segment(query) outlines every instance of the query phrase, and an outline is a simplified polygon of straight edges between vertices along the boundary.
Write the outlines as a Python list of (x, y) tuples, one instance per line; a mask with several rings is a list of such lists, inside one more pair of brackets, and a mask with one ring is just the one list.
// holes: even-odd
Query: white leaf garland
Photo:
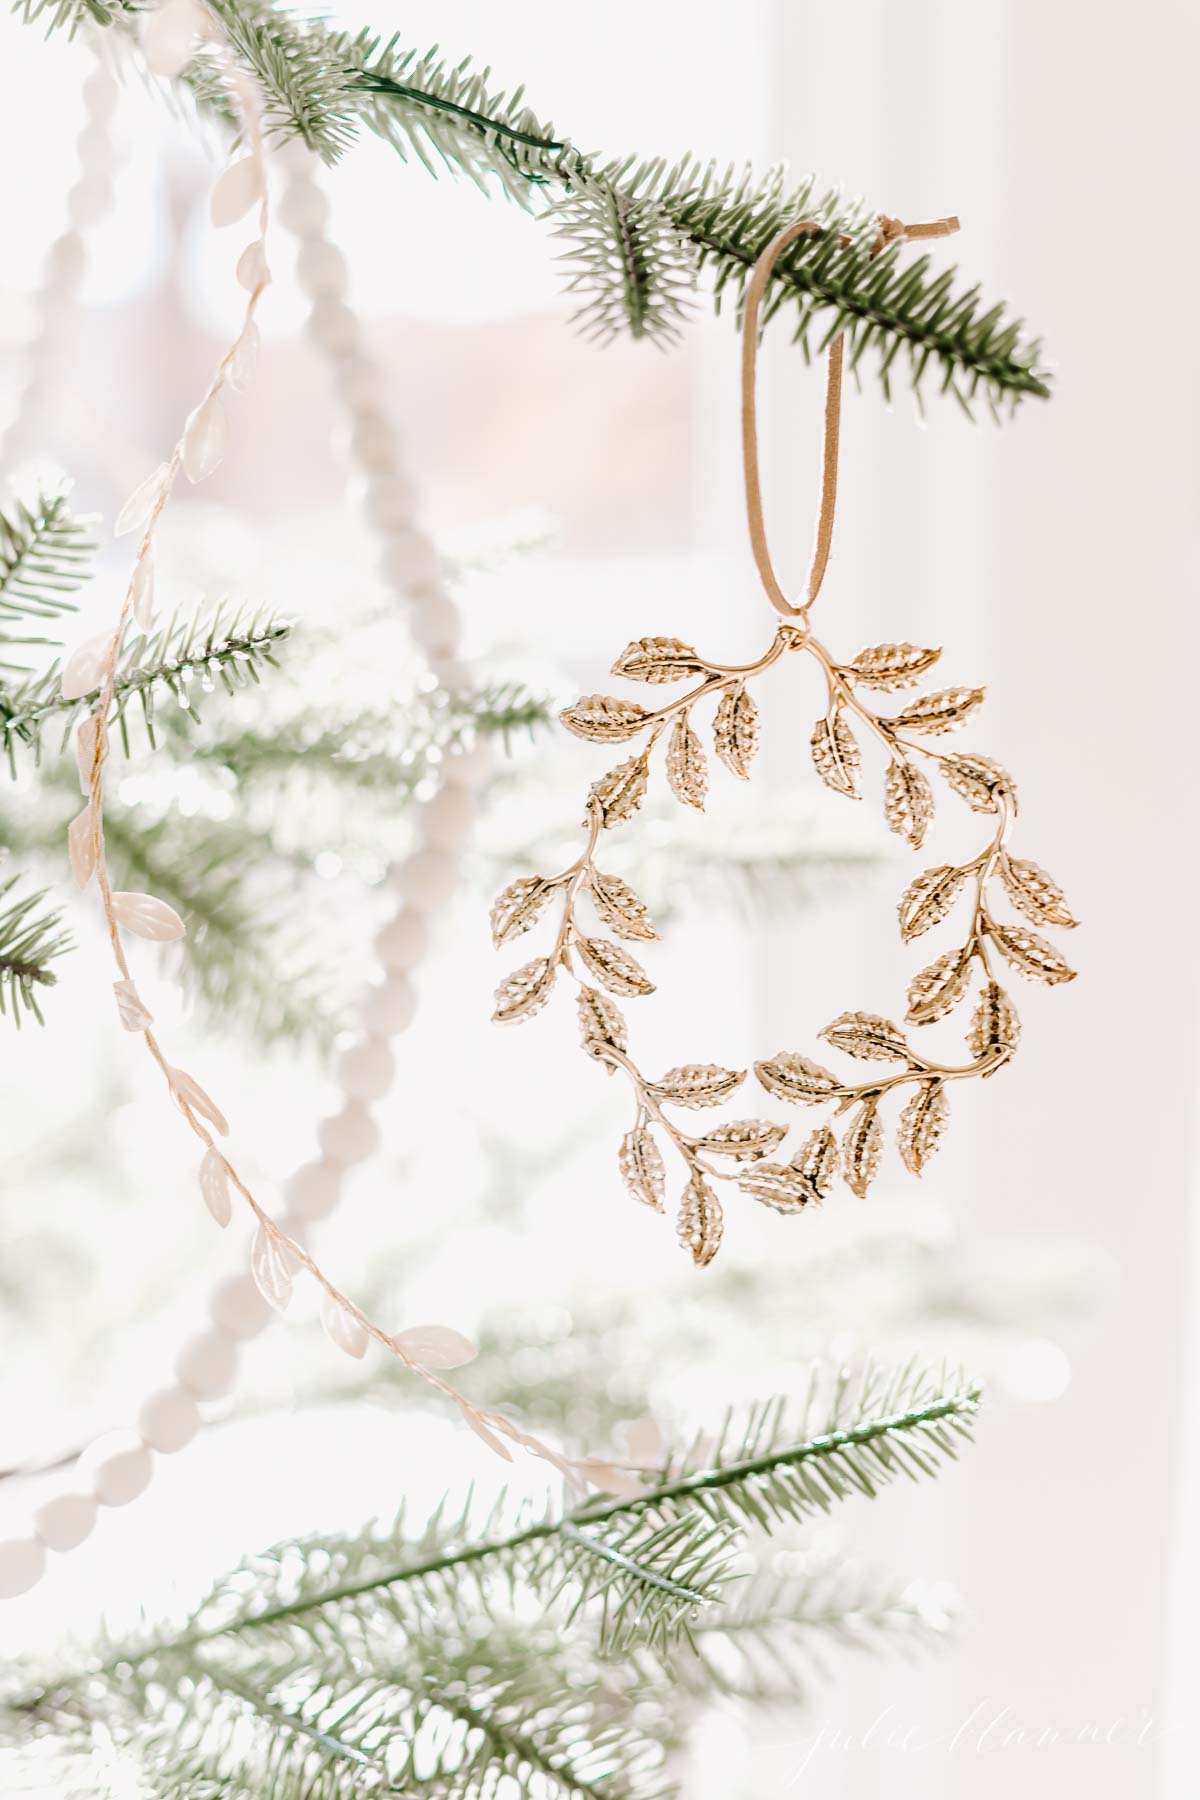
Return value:
[(232, 1206), (227, 1169), (224, 1159), (215, 1149), (209, 1148), (201, 1161), (199, 1176), (201, 1193), (208, 1210), (219, 1227), (227, 1228), (232, 1216)]

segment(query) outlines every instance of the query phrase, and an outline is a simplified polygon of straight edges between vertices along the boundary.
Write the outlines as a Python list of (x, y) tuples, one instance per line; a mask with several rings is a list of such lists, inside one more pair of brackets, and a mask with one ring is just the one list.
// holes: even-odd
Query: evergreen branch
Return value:
[[(91, 521), (70, 513), (66, 488), (39, 490), (30, 501), (15, 495), (7, 507), (0, 507), (0, 657), (5, 646), (43, 645), (55, 641), (44, 636), (13, 635), (10, 622), (21, 619), (52, 620), (77, 609), (72, 594), (89, 579), (94, 545), (90, 537)], [(0, 669), (20, 669), (20, 665), (0, 660)], [(0, 684), (0, 707), (5, 698)]]
[[(245, 608), (220, 607), (210, 616), (177, 617), (151, 635), (138, 634), (123, 649), (114, 690), (110, 726), (116, 725), (125, 753), (130, 750), (129, 715), (134, 702), (139, 706), (151, 748), (156, 746), (156, 708), (165, 693), (175, 701), (178, 717), (194, 724), (200, 717), (198, 695), (214, 691), (218, 682), (229, 695), (259, 682), (263, 665), (278, 667), (274, 651), (290, 635), (290, 624)], [(74, 724), (95, 705), (99, 690), (73, 701), (61, 696), (58, 663), (0, 695), (0, 745), (12, 774), (16, 775), (18, 750), (28, 751), (40, 762), (46, 731), (53, 726), (61, 728), (60, 748), (68, 742)]]
[(136, 18), (136, 10), (127, 0), (15, 0), (14, 9), (28, 23), (45, 23), (47, 34), (58, 30), (73, 38), (81, 26), (91, 25), (104, 27)]
[(61, 929), (61, 914), (41, 909), (45, 891), (26, 894), (5, 907), (2, 903), (14, 892), (19, 876), (0, 883), (0, 1015), (11, 1013), (14, 1023), (20, 1026), (23, 1009), (44, 1023), (39, 1001), (39, 991), (55, 985), (58, 977), (48, 965), (71, 946), (71, 939)]
[[(959, 289), (953, 267), (936, 275), (927, 255), (905, 264), (901, 242), (876, 255), (876, 215), (835, 192), (820, 195), (812, 178), (790, 187), (781, 167), (760, 176), (687, 157), (676, 163), (627, 157), (605, 161), (582, 153), (527, 106), (522, 88), (500, 91), (466, 58), (451, 66), (433, 50), (422, 55), (367, 32), (352, 34), (278, 10), (262, 0), (211, 0), (237, 55), (260, 87), (268, 129), (279, 138), (299, 137), (327, 161), (336, 161), (363, 125), (434, 174), (443, 169), (467, 178), (487, 194), (498, 189), (525, 209), (541, 211), (574, 246), (575, 269), (568, 285), (584, 299), (579, 322), (601, 339), (619, 328), (668, 343), (683, 325), (698, 269), (712, 268), (716, 306), (728, 292), (740, 296), (755, 260), (779, 228), (803, 216), (819, 220), (821, 232), (798, 239), (779, 259), (766, 296), (764, 320), (788, 305), (793, 337), (809, 357), (844, 331), (852, 368), (871, 350), (886, 394), (902, 352), (917, 397), (931, 371), (969, 413), (978, 396), (992, 409), (1051, 391), (1039, 347), (999, 305), (986, 305), (977, 288)], [(227, 113), (209, 53), (202, 50), (182, 76), (201, 101)], [(48, 0), (42, 14), (58, 9), (68, 21), (86, 0)]]

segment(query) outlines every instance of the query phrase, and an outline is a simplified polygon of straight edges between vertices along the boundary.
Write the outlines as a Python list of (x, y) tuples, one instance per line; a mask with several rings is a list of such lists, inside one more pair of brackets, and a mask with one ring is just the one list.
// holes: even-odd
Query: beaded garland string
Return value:
[[(0, 1598), (24, 1593), (42, 1576), (48, 1550), (68, 1551), (90, 1534), (98, 1505), (122, 1505), (138, 1497), (150, 1480), (153, 1453), (172, 1453), (191, 1441), (200, 1423), (196, 1402), (227, 1391), (235, 1375), (238, 1341), (251, 1338), (288, 1305), (297, 1268), (306, 1270), (322, 1290), (322, 1324), (337, 1347), (357, 1358), (374, 1342), (453, 1402), (465, 1422), (495, 1454), (510, 1461), (512, 1445), (552, 1464), (575, 1489), (628, 1487), (621, 1471), (596, 1458), (567, 1458), (499, 1413), (473, 1405), (442, 1373), (472, 1359), (475, 1347), (452, 1327), (427, 1326), (387, 1333), (331, 1282), (301, 1242), (309, 1223), (334, 1209), (345, 1170), (371, 1154), (379, 1135), (368, 1108), (388, 1090), (395, 1068), (387, 1040), (411, 1022), (416, 1004), (410, 978), (428, 944), (427, 911), (444, 904), (457, 884), (457, 856), (475, 813), (473, 791), (487, 770), (478, 747), (448, 758), (440, 790), (423, 806), (418, 846), (394, 874), (400, 907), (375, 941), (384, 977), (365, 997), (359, 1038), (342, 1052), (334, 1072), (347, 1103), (318, 1127), (319, 1157), (296, 1171), (285, 1188), (286, 1213), (278, 1223), (262, 1207), (215, 1141), (229, 1132), (223, 1113), (192, 1075), (168, 1062), (133, 978), (122, 934), (164, 943), (184, 936), (183, 920), (157, 897), (113, 890), (104, 851), (103, 820), (107, 725), (120, 640), (130, 616), (144, 626), (153, 618), (153, 536), (179, 471), (198, 482), (219, 465), (228, 435), (222, 396), (251, 380), (258, 345), (254, 313), (271, 278), (266, 257), (268, 194), (264, 147), (253, 88), (230, 66), (226, 80), (243, 129), (244, 153), (218, 180), (211, 200), (214, 224), (233, 224), (257, 207), (258, 233), (239, 258), (237, 278), (248, 294), (243, 323), (169, 459), (135, 492), (117, 519), (116, 532), (139, 532), (133, 571), (114, 631), (80, 645), (63, 666), (63, 697), (78, 698), (99, 689), (96, 705), (77, 733), (76, 753), (86, 805), (69, 830), (70, 866), (81, 888), (97, 882), (119, 978), (113, 987), (122, 1026), (143, 1038), (181, 1114), (204, 1148), (198, 1177), (203, 1198), (218, 1225), (229, 1223), (235, 1193), (249, 1207), (257, 1227), (251, 1252), (251, 1275), (225, 1278), (209, 1297), (211, 1328), (185, 1343), (174, 1363), (175, 1382), (146, 1396), (135, 1431), (98, 1439), (79, 1460), (85, 1486), (57, 1494), (36, 1510), (29, 1533), (0, 1542)], [(388, 538), (382, 569), (417, 605), (414, 635), (430, 655), (433, 675), (443, 682), (457, 679), (458, 612), (442, 584), (433, 546), (413, 521), (413, 489), (395, 462), (394, 437), (378, 410), (379, 380), (358, 344), (357, 323), (337, 291), (345, 279), (339, 251), (323, 240), (324, 195), (305, 175), (294, 175), (285, 198), (286, 214), (302, 239), (300, 279), (314, 301), (309, 331), (336, 363), (338, 387), (355, 417), (350, 447), (367, 474), (367, 516)], [(195, 32), (193, 0), (173, 0)], [(219, 30), (205, 14), (206, 35)]]
[[(814, 552), (802, 604), (792, 604), (779, 583), (768, 549), (759, 481), (755, 389), (760, 309), (775, 261), (789, 243), (820, 224), (801, 219), (782, 230), (760, 255), (747, 288), (742, 335), (742, 433), (747, 516), (753, 556), (766, 596), (781, 620), (764, 654), (741, 667), (716, 663), (676, 637), (644, 637), (626, 645), (611, 673), (652, 686), (693, 682), (679, 698), (654, 708), (616, 695), (588, 694), (561, 715), (568, 731), (604, 746), (644, 738), (643, 747), (591, 785), (581, 855), (556, 875), (522, 877), (501, 892), (490, 912), (494, 943), (504, 946), (531, 930), (554, 904), (560, 919), (549, 949), (508, 976), (496, 991), (494, 1019), (503, 1025), (529, 1019), (548, 1003), (562, 972), (575, 979), (582, 1046), (590, 1057), (627, 1076), (635, 1110), (617, 1157), (620, 1176), (635, 1201), (665, 1210), (666, 1169), (659, 1137), (679, 1155), (687, 1175), (675, 1218), (678, 1237), (699, 1267), (711, 1262), (721, 1243), (724, 1216), (714, 1183), (732, 1183), (749, 1198), (790, 1216), (828, 1196), (838, 1173), (862, 1197), (878, 1173), (885, 1139), (879, 1105), (895, 1091), (911, 1090), (899, 1119), (898, 1148), (909, 1171), (919, 1176), (941, 1142), (949, 1114), (948, 1087), (959, 1080), (990, 1077), (1012, 1057), (1021, 1034), (1016, 1009), (998, 978), (1000, 964), (1050, 986), (1075, 976), (1057, 949), (1025, 923), (1000, 920), (992, 909), (996, 886), (1023, 920), (1066, 929), (1076, 924), (1058, 884), (1037, 865), (1009, 853), (1017, 807), (1015, 784), (1007, 771), (985, 754), (940, 752), (925, 741), (965, 724), (984, 700), (984, 689), (956, 685), (925, 694), (886, 717), (861, 697), (914, 687), (940, 657), (940, 650), (902, 642), (871, 645), (846, 662), (838, 659), (812, 634), (809, 615), (822, 587), (830, 553), (835, 509), (843, 350), (840, 335), (828, 345), (821, 495)], [(784, 1101), (850, 1115), (841, 1143), (829, 1121), (812, 1132), (788, 1163), (771, 1160), (789, 1126), (754, 1116), (687, 1133), (670, 1112), (719, 1106), (741, 1086), (747, 1071), (691, 1061), (649, 1079), (630, 1056), (628, 1026), (616, 1001), (650, 994), (655, 986), (627, 944), (657, 937), (646, 907), (628, 883), (596, 866), (603, 835), (636, 815), (648, 790), (651, 751), (665, 735), (667, 783), (681, 804), (703, 811), (709, 780), (707, 756), (691, 721), (695, 707), (712, 699), (715, 754), (735, 777), (746, 780), (762, 734), (760, 710), (748, 684), (779, 660), (797, 651), (821, 669), (826, 705), (811, 734), (811, 758), (817, 775), (838, 795), (861, 800), (862, 753), (851, 722), (865, 728), (886, 752), (885, 813), (890, 828), (918, 850), (934, 816), (934, 794), (921, 762), (934, 768), (968, 807), (992, 821), (989, 840), (971, 861), (931, 866), (909, 884), (899, 902), (900, 930), (907, 944), (947, 918), (961, 895), (971, 898), (965, 937), (914, 977), (908, 988), (907, 1024), (922, 1028), (947, 1016), (966, 996), (976, 970), (982, 982), (968, 1034), (969, 1062), (949, 1064), (926, 1057), (886, 1016), (856, 1011), (843, 1012), (820, 1033), (835, 1050), (886, 1069), (850, 1082), (804, 1055), (785, 1050), (754, 1065), (761, 1086)], [(940, 236), (957, 229), (957, 219), (910, 226), (880, 220), (876, 250), (897, 237)], [(576, 916), (583, 899), (614, 936), (597, 935)]]

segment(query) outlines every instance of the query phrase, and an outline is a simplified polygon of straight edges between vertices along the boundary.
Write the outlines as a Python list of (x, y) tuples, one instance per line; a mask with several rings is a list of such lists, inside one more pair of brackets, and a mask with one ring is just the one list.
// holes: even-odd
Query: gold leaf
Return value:
[(881, 1016), (862, 1012), (845, 1012), (818, 1034), (834, 1047), (855, 1058), (865, 1060), (891, 1060), (905, 1063), (909, 1062), (909, 1048), (900, 1029), (891, 1021)]
[(592, 866), (587, 873), (591, 896), (597, 912), (603, 921), (622, 938), (648, 941), (656, 939), (657, 935), (644, 903), (628, 884), (618, 877), (604, 874)]
[(668, 782), (677, 799), (703, 812), (708, 780), (707, 760), (699, 738), (688, 723), (688, 715), (685, 711), (678, 718), (673, 728), (667, 752), (666, 767)]
[(859, 772), (861, 767), (861, 753), (857, 742), (839, 710), (834, 713), (832, 723), (826, 717), (817, 721), (811, 737), (812, 760), (818, 773), (828, 786), (847, 797), (860, 798)]
[(952, 787), (975, 812), (997, 812), (1006, 799), (1015, 814), (1017, 807), (1016, 789), (1011, 774), (991, 758), (974, 753), (961, 753), (944, 757), (939, 764), (940, 771)]
[(860, 651), (848, 667), (858, 682), (880, 691), (892, 691), (911, 686), (936, 663), (942, 653), (940, 648), (922, 648), (906, 642), (875, 645)]
[(626, 1187), (633, 1198), (659, 1212), (664, 1211), (665, 1169), (661, 1153), (651, 1132), (643, 1127), (637, 1127), (623, 1137), (619, 1151), (619, 1169)]
[(683, 1195), (677, 1219), (677, 1234), (684, 1247), (689, 1250), (696, 1266), (703, 1267), (712, 1261), (720, 1245), (723, 1231), (723, 1217), (720, 1203), (714, 1191), (698, 1172), (693, 1172)]
[(947, 915), (966, 882), (966, 871), (951, 865), (939, 865), (923, 872), (906, 888), (898, 904), (901, 934), (906, 943), (911, 941), (937, 924)]
[(574, 706), (560, 713), (560, 721), (576, 736), (592, 742), (621, 742), (635, 736), (645, 727), (650, 715), (640, 704), (620, 698), (598, 695), (583, 696)]
[(864, 1198), (868, 1188), (877, 1175), (882, 1154), (884, 1133), (877, 1112), (876, 1100), (868, 1100), (856, 1112), (843, 1140), (843, 1172), (848, 1185), (859, 1198)]
[(692, 1110), (720, 1104), (745, 1080), (745, 1071), (733, 1071), (717, 1065), (689, 1065), (672, 1068), (656, 1083), (650, 1084), (649, 1091), (657, 1100), (665, 1100)]
[(818, 1202), (830, 1193), (838, 1170), (839, 1158), (838, 1144), (833, 1130), (827, 1125), (823, 1125), (814, 1132), (791, 1160), (791, 1165), (811, 1187), (814, 1200)]
[(787, 1134), (787, 1127), (761, 1119), (747, 1119), (728, 1122), (715, 1128), (696, 1141), (695, 1148), (701, 1152), (730, 1157), (737, 1161), (752, 1161), (773, 1151)]
[(717, 755), (736, 776), (748, 780), (750, 763), (759, 751), (761, 732), (760, 713), (757, 703), (744, 685), (740, 684), (724, 692), (718, 705), (714, 721), (714, 747)]
[(645, 753), (618, 766), (593, 784), (590, 790), (591, 798), (601, 806), (604, 828), (611, 828), (625, 822), (639, 810), (645, 796), (648, 780), (648, 765)]
[(613, 993), (626, 997), (645, 995), (654, 992), (654, 986), (632, 954), (618, 944), (604, 938), (589, 938), (580, 936), (575, 942), (583, 961), (594, 976)]
[(905, 839), (914, 848), (920, 848), (934, 812), (934, 801), (929, 782), (921, 770), (906, 759), (890, 761), (885, 778), (885, 815), (890, 828)]
[(1076, 974), (1055, 947), (1037, 934), (1021, 926), (998, 925), (993, 923), (990, 927), (990, 932), (1000, 950), (1015, 969), (1027, 978), (1053, 985), (1073, 980)]
[(806, 1104), (819, 1104), (841, 1093), (841, 1085), (836, 1076), (820, 1065), (795, 1053), (780, 1052), (775, 1058), (758, 1062), (754, 1066), (759, 1080), (766, 1089), (784, 1100)]
[(996, 1056), (1003, 1052), (1015, 1050), (1020, 1041), (1021, 1025), (1015, 1008), (1006, 992), (994, 981), (989, 981), (980, 993), (968, 1039), (972, 1054), (979, 1060)]
[(1008, 896), (1014, 907), (1035, 922), (1061, 928), (1074, 928), (1078, 922), (1071, 913), (1061, 888), (1047, 872), (1031, 861), (1005, 855), (1000, 861), (1000, 874)]
[(629, 643), (612, 665), (611, 674), (650, 684), (661, 684), (679, 681), (705, 668), (693, 647), (672, 636), (644, 637)]
[(506, 887), (493, 903), (490, 912), (493, 945), (499, 947), (532, 929), (554, 891), (554, 884), (539, 876), (518, 878)]
[(943, 1081), (922, 1082), (903, 1109), (899, 1123), (898, 1144), (903, 1162), (913, 1175), (920, 1176), (927, 1162), (939, 1146), (949, 1118), (949, 1104)]
[(960, 947), (947, 952), (915, 977), (909, 985), (907, 1021), (914, 1024), (927, 1024), (943, 1017), (959, 1003), (965, 991), (971, 959), (966, 950)]
[(738, 1179), (739, 1190), (780, 1213), (795, 1213), (818, 1198), (805, 1176), (790, 1166), (763, 1162)]
[(627, 1027), (621, 1012), (607, 996), (588, 986), (582, 986), (577, 997), (577, 1007), (584, 1048), (595, 1054), (602, 1054), (605, 1049), (616, 1049), (623, 1052), (627, 1049)]
[(503, 1023), (517, 1022), (531, 1017), (543, 1008), (549, 999), (555, 980), (556, 970), (549, 958), (541, 957), (526, 964), (507, 977), (495, 991), (495, 1005), (492, 1017), (494, 1022)]
[(889, 725), (908, 731), (937, 735), (956, 729), (976, 711), (985, 698), (985, 690), (980, 688), (953, 687), (934, 692), (909, 702), (898, 714), (886, 721)]

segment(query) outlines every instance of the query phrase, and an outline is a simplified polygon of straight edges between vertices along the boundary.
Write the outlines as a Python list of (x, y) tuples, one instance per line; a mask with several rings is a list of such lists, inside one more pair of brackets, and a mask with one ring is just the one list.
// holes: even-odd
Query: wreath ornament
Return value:
[[(636, 1112), (617, 1156), (621, 1177), (633, 1198), (662, 1213), (668, 1187), (660, 1133), (686, 1166), (676, 1231), (698, 1267), (711, 1263), (722, 1241), (723, 1214), (715, 1183), (727, 1182), (780, 1213), (795, 1214), (829, 1196), (838, 1173), (860, 1198), (879, 1173), (885, 1136), (881, 1106), (902, 1096), (896, 1136), (902, 1161), (918, 1177), (941, 1143), (949, 1119), (951, 1083), (991, 1076), (1013, 1057), (1022, 1031), (1016, 1009), (999, 976), (1008, 970), (1049, 986), (1073, 980), (1075, 972), (1036, 927), (1071, 928), (1076, 924), (1058, 884), (1038, 865), (1009, 852), (1018, 796), (1010, 773), (984, 753), (942, 750), (933, 743), (972, 719), (985, 698), (982, 687), (952, 686), (921, 693), (887, 713), (878, 701), (917, 687), (942, 653), (904, 641), (876, 644), (841, 662), (810, 631), (809, 614), (826, 574), (834, 521), (844, 340), (834, 337), (827, 354), (821, 503), (805, 601), (793, 606), (780, 587), (767, 549), (758, 465), (755, 382), (760, 307), (775, 260), (794, 239), (821, 227), (805, 219), (780, 231), (757, 261), (745, 298), (742, 344), (742, 423), (747, 513), (753, 554), (766, 594), (781, 620), (765, 653), (749, 665), (719, 665), (676, 637), (650, 636), (628, 643), (611, 668), (614, 675), (652, 688), (688, 683), (681, 695), (658, 706), (603, 694), (586, 695), (560, 716), (568, 731), (594, 744), (642, 743), (640, 748), (593, 783), (586, 803), (584, 847), (575, 861), (555, 875), (522, 877), (506, 887), (491, 907), (493, 941), (504, 946), (531, 930), (554, 905), (560, 921), (549, 951), (518, 968), (497, 988), (494, 1020), (507, 1024), (531, 1018), (548, 1002), (562, 972), (575, 979), (583, 1050), (630, 1080)], [(759, 1116), (686, 1132), (670, 1114), (719, 1106), (739, 1089), (747, 1073), (708, 1063), (687, 1063), (649, 1080), (632, 1059), (622, 1002), (651, 992), (654, 986), (629, 945), (657, 938), (645, 905), (625, 881), (600, 869), (596, 859), (604, 835), (636, 815), (648, 790), (652, 750), (663, 739), (669, 788), (682, 804), (704, 810), (710, 763), (692, 719), (713, 700), (712, 749), (732, 775), (747, 780), (761, 738), (761, 713), (750, 684), (773, 664), (795, 653), (813, 658), (823, 674), (827, 704), (811, 735), (812, 765), (825, 784), (847, 799), (863, 798), (861, 733), (878, 740), (886, 755), (884, 807), (887, 824), (915, 850), (922, 848), (936, 809), (932, 772), (988, 824), (990, 836), (971, 861), (927, 866), (906, 888), (898, 904), (901, 939), (910, 944), (956, 914), (967, 928), (909, 982), (905, 1023), (918, 1029), (944, 1019), (973, 993), (965, 1062), (943, 1063), (925, 1056), (890, 1018), (868, 1012), (843, 1012), (819, 1034), (831, 1048), (854, 1061), (876, 1065), (862, 1080), (844, 1078), (808, 1056), (787, 1050), (754, 1064), (760, 1086), (783, 1102), (832, 1110), (787, 1162), (773, 1160), (790, 1127)], [(877, 249), (895, 237), (943, 236), (958, 228), (954, 219), (909, 226), (883, 220)], [(585, 900), (603, 928), (598, 934), (578, 916)], [(996, 917), (996, 898), (1006, 900), (1021, 922)], [(839, 1141), (833, 1121), (846, 1119)]]

